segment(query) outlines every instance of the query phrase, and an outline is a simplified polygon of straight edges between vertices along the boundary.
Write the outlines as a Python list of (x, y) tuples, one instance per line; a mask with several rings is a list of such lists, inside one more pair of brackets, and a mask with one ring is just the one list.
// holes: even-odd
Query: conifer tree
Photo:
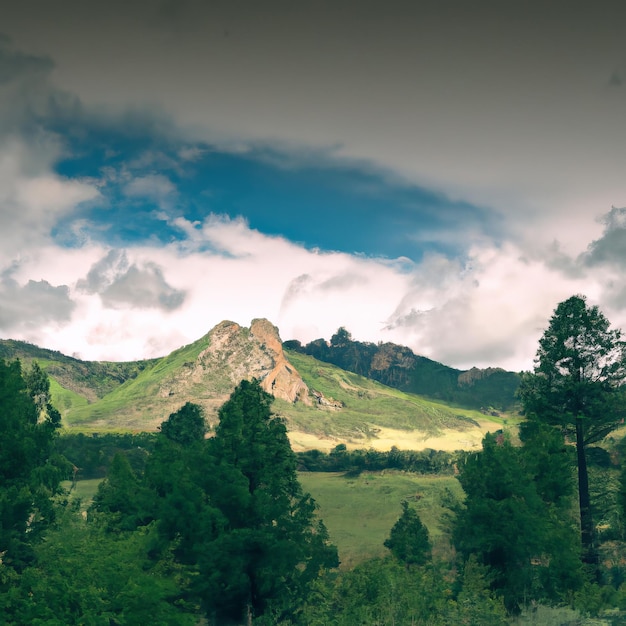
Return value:
[(508, 438), (487, 434), (484, 439), (482, 452), (468, 453), (460, 466), (459, 480), (466, 494), (465, 507), (458, 511), (454, 528), (454, 544), (465, 561), (475, 554), (477, 562), (489, 568), (492, 589), (500, 594), (509, 610), (515, 612), (527, 601), (545, 598), (559, 601), (570, 590), (580, 585), (580, 561), (574, 528), (540, 492), (544, 485), (535, 472), (538, 467), (532, 458), (535, 451), (513, 446)]
[(220, 421), (210, 445), (217, 464), (218, 486), (211, 494), (212, 500), (226, 518), (225, 528), (214, 541), (207, 545), (200, 562), (207, 612), (218, 620), (244, 621), (264, 615), (276, 620), (294, 613), (300, 604), (309, 584), (322, 569), (334, 567), (338, 564), (336, 549), (328, 543), (328, 535), (323, 523), (315, 518), (315, 504), (310, 495), (303, 493), (296, 472), (296, 458), (291, 449), (283, 421), (271, 414), (272, 397), (263, 390), (258, 381), (243, 380), (219, 412)]
[(391, 551), (393, 555), (408, 566), (413, 565), (422, 565), (431, 559), (431, 545), (428, 530), (421, 521), (416, 511), (408, 506), (408, 502), (402, 500), (402, 514), (391, 530), (389, 538), (385, 540), (384, 545)]
[[(60, 481), (68, 464), (54, 455), (53, 444), (56, 429), (59, 425), (58, 413), (50, 406), (47, 397), (42, 397), (47, 391), (45, 375), (36, 376), (39, 382), (36, 392), (30, 389), (24, 379), (20, 362), (7, 363), (0, 360), (0, 541), (1, 567), (9, 566), (18, 571), (33, 560), (32, 543), (53, 518), (52, 496), (58, 493)], [(49, 407), (49, 411), (41, 413), (42, 408)], [(34, 400), (41, 397), (41, 402)]]
[(527, 419), (558, 427), (576, 442), (581, 536), (583, 561), (589, 564), (597, 571), (598, 560), (595, 543), (586, 454), (587, 446), (601, 440), (622, 423), (626, 413), (624, 386), (626, 379), (626, 347), (619, 330), (611, 329), (609, 322), (596, 306), (588, 306), (584, 297), (576, 295), (558, 305), (548, 327), (540, 340), (535, 362), (534, 372), (523, 375), (519, 392)]

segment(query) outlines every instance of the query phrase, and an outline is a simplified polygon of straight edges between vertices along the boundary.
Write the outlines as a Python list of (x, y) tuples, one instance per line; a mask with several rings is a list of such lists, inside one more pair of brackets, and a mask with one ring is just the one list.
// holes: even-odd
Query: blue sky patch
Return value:
[(451, 222), (480, 232), (493, 228), (493, 215), (471, 204), (451, 201), (444, 196), (422, 188), (389, 181), (384, 174), (366, 166), (321, 158), (312, 164), (290, 163), (288, 155), (263, 147), (235, 153), (216, 149), (208, 145), (183, 146), (121, 129), (83, 127), (82, 132), (72, 132), (68, 155), (57, 164), (57, 173), (69, 178), (98, 179), (102, 198), (79, 207), (80, 215), (68, 216), (65, 222), (58, 224), (54, 234), (57, 242), (71, 245), (67, 226), (79, 217), (91, 224), (90, 237), (118, 246), (148, 241), (166, 244), (185, 235), (166, 221), (181, 216), (191, 221), (203, 221), (210, 213), (245, 218), (251, 227), (265, 234), (280, 236), (306, 247), (379, 257), (395, 258), (405, 256), (417, 261), (429, 250), (455, 256), (464, 252), (463, 243), (440, 240), (438, 233), (449, 228)]

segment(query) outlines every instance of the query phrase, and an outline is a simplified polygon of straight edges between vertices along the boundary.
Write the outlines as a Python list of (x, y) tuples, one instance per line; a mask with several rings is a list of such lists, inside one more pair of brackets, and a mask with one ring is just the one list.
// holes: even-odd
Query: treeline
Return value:
[[(421, 451), (403, 450), (393, 447), (388, 451), (369, 449), (348, 450), (345, 444), (339, 444), (328, 453), (314, 449), (295, 453), (298, 471), (311, 472), (344, 472), (355, 474), (366, 471), (398, 470), (426, 474), (450, 475), (454, 473), (459, 453), (426, 449)], [(70, 478), (79, 480), (101, 478), (105, 477), (116, 454), (123, 454), (127, 459), (131, 468), (137, 475), (141, 475), (158, 439), (158, 433), (66, 433), (58, 437), (55, 442), (55, 450), (72, 463)]]
[(450, 403), (486, 410), (507, 410), (516, 404), (515, 395), (520, 379), (518, 374), (497, 368), (483, 370), (473, 369), (465, 372), (442, 364), (422, 356), (415, 355), (409, 348), (391, 343), (376, 343), (355, 341), (347, 330), (341, 326), (328, 342), (321, 338), (304, 345), (298, 340), (284, 341), (285, 348), (309, 355), (347, 370), (409, 393), (414, 393)]
[(389, 558), (370, 561), (349, 572), (339, 573), (337, 553), (309, 495), (303, 492), (296, 475), (297, 460), (290, 447), (283, 421), (270, 414), (271, 398), (256, 381), (242, 381), (221, 409), (214, 436), (208, 439), (201, 407), (188, 403), (169, 417), (156, 435), (141, 475), (134, 473), (125, 453), (117, 452), (85, 518), (78, 502), (69, 501), (59, 484), (69, 465), (54, 449), (60, 417), (49, 404), (49, 390), (41, 371), (22, 373), (19, 362), (7, 365), (0, 361), (0, 421), (4, 435), (0, 453), (0, 610), (5, 625), (137, 624), (230, 626), (253, 623), (262, 626), (312, 626), (316, 624), (399, 623), (442, 625), (461, 622), (470, 613), (482, 624), (506, 624), (503, 602), (491, 592), (484, 570), (466, 566), (456, 591), (451, 588), (451, 570), (433, 562), (428, 532), (413, 509), (407, 504), (385, 543), (390, 552)]
[(365, 471), (399, 470), (424, 474), (450, 475), (454, 473), (459, 453), (453, 453), (428, 449), (420, 451), (402, 450), (393, 447), (388, 451), (382, 451), (371, 449), (362, 449), (348, 450), (345, 444), (340, 444), (328, 453), (317, 450), (309, 450), (296, 453), (298, 461), (298, 467), (299, 471), (322, 472), (346, 472), (351, 475), (355, 475)]
[(19, 361), (7, 366), (0, 361), (0, 418), (4, 436), (0, 452), (0, 554), (0, 610), (5, 624), (196, 624), (201, 615), (212, 624), (291, 623), (306, 600), (310, 585), (325, 570), (338, 566), (337, 549), (329, 543), (324, 523), (315, 517), (315, 504), (297, 481), (295, 456), (291, 450), (284, 423), (270, 413), (272, 398), (255, 382), (242, 381), (219, 411), (219, 423), (212, 438), (206, 438), (206, 423), (201, 407), (187, 403), (163, 422), (140, 475), (135, 474), (125, 454), (115, 453), (106, 478), (101, 482), (86, 521), (66, 499), (59, 485), (67, 464), (54, 450), (59, 417), (50, 406), (45, 376), (35, 388), (28, 373), (22, 377)]
[(64, 433), (55, 440), (55, 447), (59, 454), (63, 455), (72, 465), (70, 478), (81, 480), (89, 479), (104, 478), (108, 471), (116, 454), (123, 454), (127, 459), (133, 471), (139, 476), (143, 473), (148, 458), (154, 448), (157, 438), (157, 433), (113, 433)]

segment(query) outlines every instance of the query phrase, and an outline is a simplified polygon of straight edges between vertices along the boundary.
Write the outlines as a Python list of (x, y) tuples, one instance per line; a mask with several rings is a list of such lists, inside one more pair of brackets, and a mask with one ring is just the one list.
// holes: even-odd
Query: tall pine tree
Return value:
[(539, 342), (534, 371), (523, 375), (519, 392), (527, 419), (558, 427), (576, 443), (581, 536), (583, 560), (597, 570), (598, 557), (596, 551), (587, 465), (586, 450), (590, 444), (600, 441), (623, 422), (626, 412), (624, 385), (626, 378), (626, 347), (619, 330), (611, 329), (609, 322), (596, 306), (588, 306), (584, 297), (576, 295), (558, 305), (548, 327)]
[(257, 381), (242, 381), (219, 412), (220, 421), (210, 445), (217, 464), (218, 487), (210, 496), (227, 520), (223, 532), (207, 546), (200, 563), (207, 610), (218, 622), (243, 621), (264, 615), (276, 621), (294, 613), (301, 604), (308, 585), (322, 569), (338, 566), (336, 549), (328, 543), (328, 535), (323, 523), (315, 518), (315, 504), (310, 495), (303, 493), (296, 472), (297, 463), (288, 439), (285, 424), (271, 413), (272, 397), (263, 390)]

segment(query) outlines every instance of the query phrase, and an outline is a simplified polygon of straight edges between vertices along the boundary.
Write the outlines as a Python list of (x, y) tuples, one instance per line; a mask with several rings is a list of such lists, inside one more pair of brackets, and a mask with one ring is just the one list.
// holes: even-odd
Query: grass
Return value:
[[(155, 398), (158, 402), (161, 386), (168, 378), (172, 378), (181, 373), (195, 361), (198, 355), (208, 344), (208, 336), (181, 348), (161, 359), (156, 360), (138, 374), (136, 378), (128, 380), (93, 404), (77, 406), (65, 417), (69, 426), (82, 427), (94, 422), (105, 425), (109, 423), (109, 427), (115, 429), (120, 428), (154, 430)], [(166, 411), (158, 411), (157, 425), (172, 411), (183, 405), (186, 399), (161, 404), (168, 404)]]
[(92, 479), (80, 480), (76, 482), (74, 489), (70, 489), (72, 485), (71, 481), (65, 481), (62, 483), (62, 487), (70, 492), (70, 500), (80, 499), (81, 505), (81, 510), (85, 511), (89, 508), (96, 493), (99, 485), (102, 479), (98, 478), (96, 479)]
[[(406, 499), (418, 512), (422, 521), (429, 530), (434, 554), (444, 557), (449, 554), (450, 548), (446, 528), (445, 516), (447, 509), (441, 504), (451, 497), (459, 500), (463, 495), (460, 485), (454, 477), (424, 476), (402, 472), (386, 471), (379, 473), (364, 473), (357, 477), (347, 478), (337, 473), (299, 473), (298, 477), (304, 490), (312, 495), (319, 507), (318, 513), (328, 529), (331, 541), (337, 546), (342, 569), (348, 569), (367, 559), (384, 555), (387, 551), (383, 544), (401, 513), (401, 502)], [(82, 511), (90, 506), (101, 479), (79, 480), (69, 497), (80, 499)], [(66, 480), (62, 486), (68, 490), (72, 483)]]
[[(378, 427), (383, 427), (404, 430), (419, 430), (431, 436), (440, 434), (443, 429), (470, 429), (486, 419), (485, 415), (475, 410), (452, 407), (392, 388), (326, 363), (322, 363), (306, 355), (287, 350), (286, 354), (290, 362), (297, 368), (303, 379), (310, 387), (343, 404), (342, 410), (317, 410), (312, 413), (309, 407), (276, 403), (278, 412), (284, 413), (295, 427), (306, 432), (320, 432), (326, 436), (353, 434), (367, 437), (375, 434)], [(502, 417), (491, 420), (502, 422)]]
[(304, 490), (311, 494), (319, 506), (319, 514), (328, 529), (331, 541), (338, 547), (341, 567), (348, 569), (367, 559), (384, 555), (387, 551), (383, 544), (401, 513), (401, 502), (406, 499), (417, 511), (423, 523), (427, 526), (433, 545), (433, 553), (444, 558), (451, 552), (446, 528), (445, 515), (448, 510), (444, 505), (449, 498), (461, 499), (464, 493), (455, 477), (435, 476), (425, 476), (400, 472), (385, 471), (380, 473), (364, 473), (354, 478), (347, 478), (337, 473), (300, 473), (299, 478)]
[[(84, 432), (137, 431), (155, 431), (168, 416), (189, 401), (202, 405), (212, 426), (217, 420), (217, 411), (233, 389), (232, 371), (244, 373), (257, 356), (247, 338), (248, 329), (240, 329), (242, 337), (202, 359), (197, 358), (210, 344), (211, 336), (207, 335), (163, 358), (133, 363), (84, 362), (51, 352), (25, 346), (20, 347), (31, 358), (36, 354), (43, 368), (49, 373), (53, 402), (61, 413), (65, 428)], [(286, 356), (299, 372), (309, 388), (340, 404), (339, 409), (298, 402), (294, 404), (277, 399), (272, 407), (276, 413), (285, 419), (295, 449), (329, 449), (342, 442), (351, 447), (418, 449), (472, 449), (479, 446), (485, 431), (501, 428), (506, 418), (487, 416), (476, 410), (455, 407), (392, 388), (300, 353), (286, 350)]]
[[(478, 411), (453, 407), (394, 389), (326, 363), (319, 362), (309, 356), (287, 350), (287, 356), (298, 370), (309, 387), (342, 404), (340, 410), (276, 400), (273, 410), (286, 419), (289, 430), (314, 435), (319, 439), (331, 439), (362, 446), (369, 446), (383, 429), (393, 429), (399, 433), (412, 433), (410, 448), (417, 432), (432, 438), (452, 429), (457, 432), (478, 430), (478, 422), (487, 418)], [(187, 401), (196, 402), (204, 406), (209, 417), (227, 397), (232, 384), (223, 368), (210, 367), (198, 362), (198, 356), (209, 344), (209, 335), (162, 358), (146, 363), (134, 378), (128, 379), (102, 398), (91, 401), (53, 381), (54, 398), (60, 407), (66, 427), (83, 430), (155, 430), (160, 423)]]
[(53, 406), (60, 412), (62, 416), (73, 410), (79, 409), (88, 405), (88, 400), (83, 396), (61, 386), (53, 377), (49, 377), (51, 397)]

